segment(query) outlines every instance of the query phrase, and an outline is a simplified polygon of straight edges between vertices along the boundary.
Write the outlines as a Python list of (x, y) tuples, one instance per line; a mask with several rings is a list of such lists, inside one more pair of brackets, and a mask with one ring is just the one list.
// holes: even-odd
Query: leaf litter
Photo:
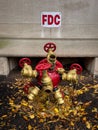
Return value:
[(57, 129), (64, 130), (62, 129), (69, 130), (75, 130), (73, 129), (81, 130), (86, 129), (97, 130), (98, 128), (98, 80), (96, 79), (91, 80), (91, 83), (86, 76), (80, 76), (80, 81), (78, 85), (69, 85), (69, 83), (64, 83), (60, 85), (61, 90), (64, 92), (64, 103), (63, 105), (59, 105), (55, 99), (53, 93), (48, 94), (48, 93), (41, 91), (40, 91), (39, 95), (36, 96), (33, 101), (29, 101), (27, 98), (27, 94), (24, 93), (23, 88), (26, 83), (31, 81), (32, 79), (25, 78), (21, 77), (17, 78), (14, 82), (10, 83), (4, 83), (4, 82), (0, 84), (1, 88), (0, 89), (0, 104), (1, 108), (0, 113), (0, 127), (2, 130), (6, 129), (11, 130), (19, 130), (17, 129), (24, 130), (43, 130), (43, 129), (47, 130), (54, 129), (59, 130)]

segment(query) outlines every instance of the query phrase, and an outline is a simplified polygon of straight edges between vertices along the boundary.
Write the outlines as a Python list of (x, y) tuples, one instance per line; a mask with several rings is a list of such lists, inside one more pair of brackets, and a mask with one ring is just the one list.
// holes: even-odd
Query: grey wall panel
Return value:
[[(8, 56), (14, 57), (21, 56), (25, 57), (23, 56), (37, 57), (35, 56), (41, 57), (46, 56), (46, 53), (43, 48), (46, 43), (50, 42), (50, 40), (43, 39), (43, 40), (41, 39), (37, 40), (39, 39), (33, 40), (35, 39), (24, 39), (26, 40), (20, 39), (5, 39), (7, 40), (2, 39), (0, 42), (0, 43), (4, 43), (3, 44), (0, 48), (0, 56), (5, 56), (10, 57)], [(51, 42), (56, 43), (57, 48), (56, 53), (58, 57), (98, 57), (98, 40), (65, 40), (62, 39), (58, 40), (51, 40)]]

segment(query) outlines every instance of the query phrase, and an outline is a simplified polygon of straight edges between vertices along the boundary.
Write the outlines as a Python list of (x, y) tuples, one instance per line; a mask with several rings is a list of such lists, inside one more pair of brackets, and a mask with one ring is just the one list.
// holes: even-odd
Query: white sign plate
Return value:
[(46, 27), (60, 27), (61, 25), (61, 12), (42, 12), (41, 15), (41, 26)]

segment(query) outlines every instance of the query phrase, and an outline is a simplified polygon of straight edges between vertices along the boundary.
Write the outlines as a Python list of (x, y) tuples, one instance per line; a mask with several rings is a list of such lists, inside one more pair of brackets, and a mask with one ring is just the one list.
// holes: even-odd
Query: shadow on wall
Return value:
[[(62, 57), (57, 57), (57, 60), (61, 62), (64, 67), (65, 70), (69, 70), (69, 69), (71, 65), (71, 64), (76, 63), (80, 64), (83, 68), (83, 70), (89, 70), (90, 71), (88, 66), (92, 67), (93, 66), (93, 62), (94, 58), (79, 58), (81, 57), (73, 58), (68, 58), (70, 57), (66, 58)], [(16, 68), (17, 70), (21, 70), (21, 68), (19, 66), (19, 60), (24, 57), (10, 57), (8, 58), (9, 62), (9, 66), (10, 70), (12, 70)], [(33, 69), (34, 69), (38, 62), (45, 58), (46, 57), (27, 57), (30, 58), (32, 63), (31, 64)]]

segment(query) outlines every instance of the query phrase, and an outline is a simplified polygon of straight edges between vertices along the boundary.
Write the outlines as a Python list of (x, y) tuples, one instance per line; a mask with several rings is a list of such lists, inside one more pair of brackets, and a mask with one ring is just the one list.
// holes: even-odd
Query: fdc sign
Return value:
[(46, 27), (60, 27), (61, 25), (61, 12), (42, 12), (41, 15), (41, 26)]

